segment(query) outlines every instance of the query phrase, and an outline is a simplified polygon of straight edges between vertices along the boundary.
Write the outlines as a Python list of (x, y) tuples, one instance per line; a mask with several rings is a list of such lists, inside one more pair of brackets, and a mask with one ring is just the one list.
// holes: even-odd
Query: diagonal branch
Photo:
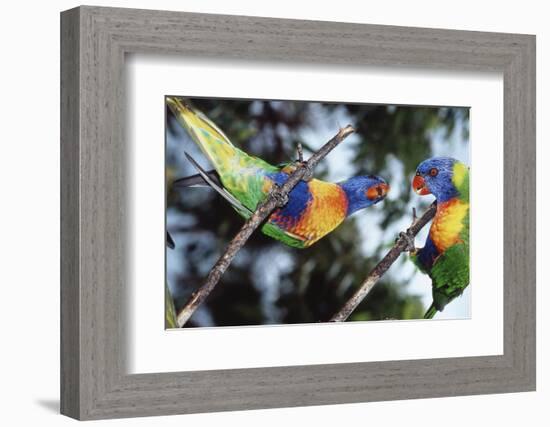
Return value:
[(389, 268), (397, 259), (402, 252), (406, 251), (414, 238), (427, 223), (435, 216), (436, 210), (436, 205), (434, 202), (420, 218), (416, 219), (416, 211), (413, 211), (413, 222), (405, 233), (401, 233), (394, 245), (387, 253), (384, 257), (373, 269), (355, 293), (344, 305), (330, 320), (332, 322), (341, 322), (345, 321), (369, 293), (378, 281), (386, 272)]
[(340, 129), (336, 135), (311, 156), (307, 162), (298, 162), (296, 168), (289, 176), (286, 182), (282, 186), (273, 185), (272, 190), (267, 198), (259, 204), (255, 211), (232, 240), (221, 257), (217, 261), (209, 273), (204, 284), (192, 294), (190, 299), (177, 315), (177, 326), (183, 327), (196, 310), (205, 300), (215, 287), (237, 253), (241, 249), (252, 234), (276, 208), (284, 206), (288, 200), (288, 195), (295, 186), (303, 179), (310, 177), (313, 168), (341, 142), (355, 130), (350, 124)]

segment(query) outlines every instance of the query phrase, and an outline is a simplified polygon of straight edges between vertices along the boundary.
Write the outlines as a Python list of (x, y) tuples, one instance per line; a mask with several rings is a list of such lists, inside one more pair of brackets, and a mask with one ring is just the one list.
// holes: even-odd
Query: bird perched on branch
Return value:
[(442, 311), (449, 302), (460, 295), (469, 284), (469, 171), (468, 167), (455, 159), (447, 157), (435, 157), (424, 161), (419, 165), (412, 181), (412, 186), (415, 192), (420, 195), (434, 194), (436, 201), (436, 214), (432, 221), (427, 239), (423, 248), (415, 249), (411, 240), (411, 256), (413, 261), (422, 272), (429, 275), (432, 280), (432, 290), (433, 302), (426, 312), (424, 318), (432, 318), (438, 311)]
[[(249, 155), (233, 145), (221, 130), (208, 118), (181, 98), (167, 97), (166, 102), (178, 121), (183, 126), (211, 163), (214, 169), (209, 171), (203, 170), (190, 155), (185, 153), (188, 159), (197, 170), (199, 174), (175, 180), (173, 184), (175, 188), (207, 185), (214, 189), (228, 201), (239, 214), (245, 218), (250, 217), (259, 204), (267, 198), (274, 185), (282, 186), (297, 166), (296, 162), (275, 166), (259, 158)], [(381, 201), (387, 194), (389, 187), (383, 179), (377, 176), (357, 176), (340, 183), (332, 183), (310, 178), (299, 182), (288, 195), (288, 199), (271, 214), (261, 229), (263, 233), (292, 247), (303, 248), (308, 247), (332, 231), (342, 223), (347, 216)]]

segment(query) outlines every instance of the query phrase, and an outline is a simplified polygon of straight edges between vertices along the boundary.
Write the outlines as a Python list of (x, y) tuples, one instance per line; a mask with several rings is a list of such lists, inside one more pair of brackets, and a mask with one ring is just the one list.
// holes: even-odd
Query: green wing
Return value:
[(249, 210), (255, 210), (258, 203), (264, 200), (266, 193), (269, 189), (268, 179), (265, 174), (278, 172), (280, 169), (259, 158), (249, 155), (233, 145), (229, 139), (208, 117), (198, 110), (191, 107), (184, 99), (176, 97), (167, 97), (166, 102), (178, 121), (188, 133), (212, 164), (218, 173), (225, 189)]
[(197, 170), (202, 178), (207, 184), (209, 186), (217, 192), (231, 204), (235, 210), (240, 213), (243, 217), (248, 218), (253, 214), (253, 211), (245, 206), (229, 192), (215, 182), (203, 168), (194, 160), (192, 156), (185, 152), (186, 157), (190, 162)]
[(470, 280), (469, 269), (469, 246), (463, 242), (452, 246), (439, 256), (429, 273), (432, 280), (434, 305), (440, 311), (453, 299), (462, 294), (463, 290), (468, 286)]

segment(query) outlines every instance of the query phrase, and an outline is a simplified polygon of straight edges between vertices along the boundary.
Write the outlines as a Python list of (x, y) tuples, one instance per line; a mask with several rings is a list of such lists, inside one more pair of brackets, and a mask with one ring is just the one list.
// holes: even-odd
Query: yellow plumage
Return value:
[(347, 209), (346, 197), (344, 192), (341, 187), (335, 184), (314, 179), (309, 182), (309, 189), (314, 196), (305, 213), (301, 219), (293, 230), (296, 234), (304, 236), (308, 241), (307, 246), (309, 246), (339, 226), (346, 217)]
[(452, 181), (455, 187), (455, 188), (459, 189), (463, 187), (465, 183), (465, 179), (469, 178), (469, 171), (467, 166), (460, 162), (456, 162), (453, 167), (453, 174)]
[(430, 236), (436, 247), (441, 254), (448, 248), (459, 241), (461, 232), (464, 227), (464, 221), (469, 209), (469, 203), (458, 199), (451, 199), (450, 201), (437, 204), (437, 211), (430, 230)]

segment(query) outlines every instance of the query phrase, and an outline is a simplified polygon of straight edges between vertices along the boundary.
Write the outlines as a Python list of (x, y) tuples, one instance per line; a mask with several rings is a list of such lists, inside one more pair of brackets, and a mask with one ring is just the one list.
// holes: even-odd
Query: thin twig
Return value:
[(408, 249), (411, 242), (423, 227), (435, 216), (436, 210), (436, 206), (434, 202), (419, 219), (416, 218), (416, 209), (413, 213), (413, 222), (406, 232), (400, 234), (394, 245), (373, 269), (355, 293), (344, 305), (330, 320), (332, 322), (341, 322), (345, 321), (369, 293), (378, 281), (398, 258), (401, 253)]
[(297, 148), (297, 152), (298, 162), (303, 162), (303, 148), (301, 143), (298, 143)]
[(177, 315), (177, 323), (179, 327), (183, 327), (196, 310), (205, 300), (215, 287), (237, 253), (241, 249), (252, 234), (277, 207), (282, 207), (288, 200), (288, 195), (304, 176), (309, 175), (315, 166), (333, 149), (348, 136), (354, 132), (354, 128), (350, 125), (340, 129), (336, 135), (311, 156), (310, 160), (298, 164), (285, 183), (281, 186), (273, 185), (272, 190), (267, 198), (259, 204), (255, 212), (245, 223), (210, 271), (204, 284), (192, 294), (189, 300)]

